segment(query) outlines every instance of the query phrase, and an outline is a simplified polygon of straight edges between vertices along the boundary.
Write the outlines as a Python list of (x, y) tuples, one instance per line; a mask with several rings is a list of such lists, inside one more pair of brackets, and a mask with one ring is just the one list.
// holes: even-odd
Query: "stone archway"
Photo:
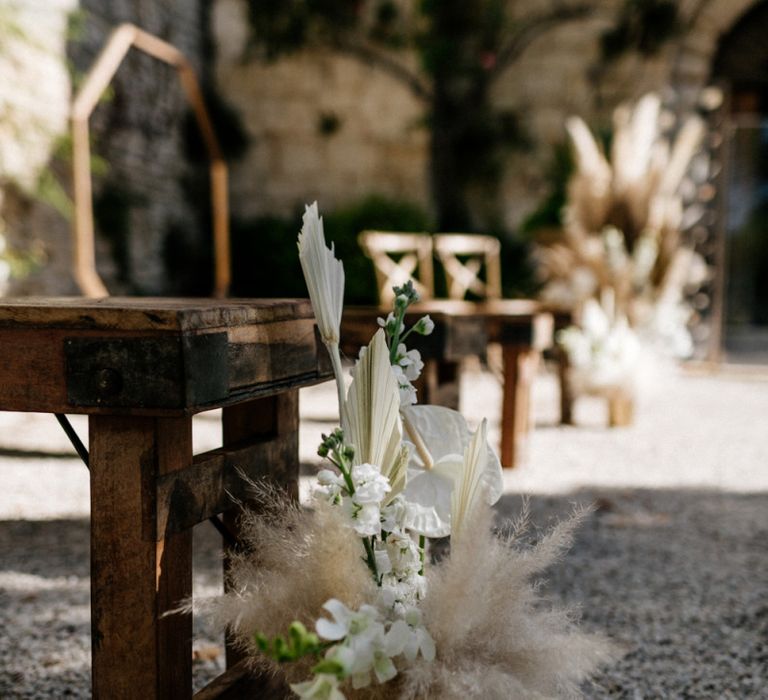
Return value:
[(712, 79), (725, 86), (730, 96), (727, 136), (728, 166), (724, 220), (725, 244), (725, 276), (724, 339), (726, 352), (731, 360), (768, 362), (768, 43), (764, 40), (768, 33), (768, 0), (754, 4), (721, 38), (712, 65)]

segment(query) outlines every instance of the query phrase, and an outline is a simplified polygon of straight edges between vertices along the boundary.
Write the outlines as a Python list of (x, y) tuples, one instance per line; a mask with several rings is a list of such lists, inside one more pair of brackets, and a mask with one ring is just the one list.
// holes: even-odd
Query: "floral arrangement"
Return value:
[(610, 394), (619, 390), (629, 397), (635, 393), (641, 349), (637, 334), (631, 329), (625, 316), (616, 316), (609, 300), (611, 296), (606, 294), (602, 304), (593, 299), (588, 299), (584, 304), (579, 323), (560, 331), (557, 340), (569, 355), (569, 380), (576, 394)]
[[(348, 389), (342, 374), (339, 339), (344, 283), (343, 266), (325, 242), (322, 222), (315, 203), (305, 213), (297, 245), (321, 337), (331, 356), (338, 392), (340, 427), (322, 438), (318, 453), (329, 465), (318, 473), (311, 509), (303, 508), (266, 484), (253, 484), (261, 505), (259, 513), (246, 511), (242, 521), (243, 548), (231, 558), (228, 593), (206, 605), (247, 653), (253, 666), (283, 674), (294, 694), (302, 698), (341, 700), (348, 698), (540, 698), (578, 695), (579, 683), (613, 654), (604, 639), (578, 632), (568, 611), (557, 610), (539, 600), (534, 579), (566, 549), (583, 512), (560, 524), (534, 547), (515, 544), (524, 529), (524, 516), (504, 538), (494, 534), (492, 504), (500, 498), (503, 484), (500, 462), (488, 444), (485, 420), (473, 433), (462, 416), (448, 408), (417, 405), (413, 383), (423, 367), (418, 351), (406, 349), (411, 334), (428, 334), (434, 326), (427, 315), (409, 329), (404, 324), (405, 311), (418, 298), (410, 283), (395, 289), (394, 308), (357, 359)], [(429, 548), (430, 540), (450, 536), (450, 554), (439, 558)]]
[(588, 299), (599, 301), (606, 291), (610, 291), (617, 318), (622, 315), (643, 340), (669, 356), (688, 357), (694, 348), (686, 325), (693, 312), (686, 300), (686, 292), (698, 287), (709, 275), (705, 261), (683, 242), (683, 233), (704, 213), (698, 205), (691, 203), (685, 193), (692, 185), (686, 174), (704, 133), (704, 124), (699, 116), (689, 116), (678, 129), (674, 141), (665, 131), (665, 122), (675, 121), (662, 108), (660, 97), (653, 93), (645, 95), (633, 108), (623, 104), (614, 113), (614, 132), (609, 161), (582, 119), (571, 116), (566, 125), (574, 151), (576, 169), (568, 184), (562, 240), (536, 251), (545, 283), (541, 298), (554, 305), (580, 311)]

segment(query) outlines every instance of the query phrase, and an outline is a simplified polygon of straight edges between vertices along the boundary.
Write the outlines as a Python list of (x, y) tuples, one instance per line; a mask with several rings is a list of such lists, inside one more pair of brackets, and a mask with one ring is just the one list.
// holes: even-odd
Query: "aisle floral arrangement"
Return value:
[(689, 203), (683, 193), (689, 183), (686, 178), (692, 158), (696, 155), (705, 127), (699, 116), (689, 116), (678, 129), (674, 141), (665, 133), (664, 122), (670, 116), (664, 112), (659, 96), (652, 93), (643, 97), (633, 108), (623, 105), (614, 112), (614, 131), (609, 160), (582, 119), (571, 116), (566, 125), (575, 156), (575, 171), (568, 184), (562, 239), (536, 251), (545, 285), (541, 297), (556, 307), (573, 309), (581, 332), (589, 332), (580, 322), (585, 303), (600, 304), (608, 292), (614, 317), (625, 319), (629, 328), (621, 331), (623, 339), (634, 333), (638, 340), (661, 356), (686, 357), (694, 351), (687, 324), (692, 314), (686, 291), (699, 286), (709, 274), (704, 260), (684, 241), (684, 233), (702, 213), (699, 206)]
[[(583, 512), (558, 525), (533, 548), (516, 542), (523, 530), (522, 520), (504, 538), (493, 532), (492, 504), (500, 498), (503, 483), (500, 462), (488, 444), (485, 420), (473, 433), (460, 413), (441, 407), (416, 405), (415, 382), (423, 366), (418, 352), (406, 346), (413, 334), (429, 334), (434, 326), (427, 315), (408, 329), (404, 324), (405, 311), (418, 298), (410, 284), (395, 289), (395, 307), (357, 359), (348, 389), (345, 384), (338, 348), (344, 284), (343, 266), (326, 243), (316, 204), (307, 207), (298, 241), (299, 255), (322, 339), (330, 352), (338, 391), (340, 427), (324, 437), (317, 452), (329, 465), (317, 474), (311, 508), (304, 508), (265, 484), (253, 484), (262, 509), (243, 515), (244, 548), (231, 559), (228, 594), (208, 602), (208, 611), (229, 630), (257, 668), (284, 674), (295, 696), (317, 699), (372, 698), (435, 699), (576, 697), (580, 682), (613, 654), (604, 639), (577, 631), (569, 611), (559, 610), (538, 598), (535, 579), (568, 547)], [(435, 562), (429, 552), (429, 540), (450, 535), (450, 554)]]
[(631, 329), (625, 316), (616, 315), (608, 296), (601, 304), (590, 298), (584, 304), (579, 324), (570, 326), (559, 333), (557, 339), (568, 354), (572, 387), (576, 394), (609, 394), (619, 392), (628, 397), (635, 395), (641, 349), (640, 342), (635, 332)]

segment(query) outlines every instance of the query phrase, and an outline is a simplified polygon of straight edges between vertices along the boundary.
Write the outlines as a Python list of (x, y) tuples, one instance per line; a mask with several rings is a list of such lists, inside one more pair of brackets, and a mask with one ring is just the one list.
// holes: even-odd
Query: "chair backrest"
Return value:
[(422, 233), (390, 232), (368, 230), (359, 233), (358, 242), (366, 256), (372, 260), (375, 269), (379, 301), (382, 304), (390, 304), (395, 297), (391, 287), (404, 285), (408, 280), (412, 280), (415, 288), (422, 299), (431, 299), (434, 294), (432, 251), (432, 237), (428, 234)]
[[(483, 299), (501, 299), (500, 243), (497, 238), (485, 235), (475, 234), (448, 233), (433, 235), (434, 250), (445, 271), (448, 287), (448, 296), (452, 299), (464, 299), (469, 291)], [(480, 274), (485, 266), (484, 280)]]

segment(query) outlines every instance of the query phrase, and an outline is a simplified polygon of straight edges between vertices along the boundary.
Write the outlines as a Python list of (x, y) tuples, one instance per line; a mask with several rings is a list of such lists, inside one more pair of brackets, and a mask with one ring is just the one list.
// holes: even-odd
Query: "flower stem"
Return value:
[(397, 349), (401, 339), (401, 335), (403, 328), (403, 321), (407, 308), (407, 304), (400, 309), (396, 311), (396, 318), (395, 330), (390, 339), (390, 364), (396, 364), (397, 358)]
[(338, 408), (341, 428), (346, 430), (345, 401), (345, 387), (341, 362), (339, 347), (337, 343), (328, 343), (326, 346), (330, 356), (336, 384), (338, 400)]
[(419, 541), (420, 559), (421, 567), (418, 575), (424, 575), (425, 552), (426, 540), (425, 535), (419, 535)]
[(373, 549), (373, 537), (367, 538), (362, 538), (365, 549), (368, 567), (371, 571), (377, 584), (379, 584), (379, 579), (375, 557)]

